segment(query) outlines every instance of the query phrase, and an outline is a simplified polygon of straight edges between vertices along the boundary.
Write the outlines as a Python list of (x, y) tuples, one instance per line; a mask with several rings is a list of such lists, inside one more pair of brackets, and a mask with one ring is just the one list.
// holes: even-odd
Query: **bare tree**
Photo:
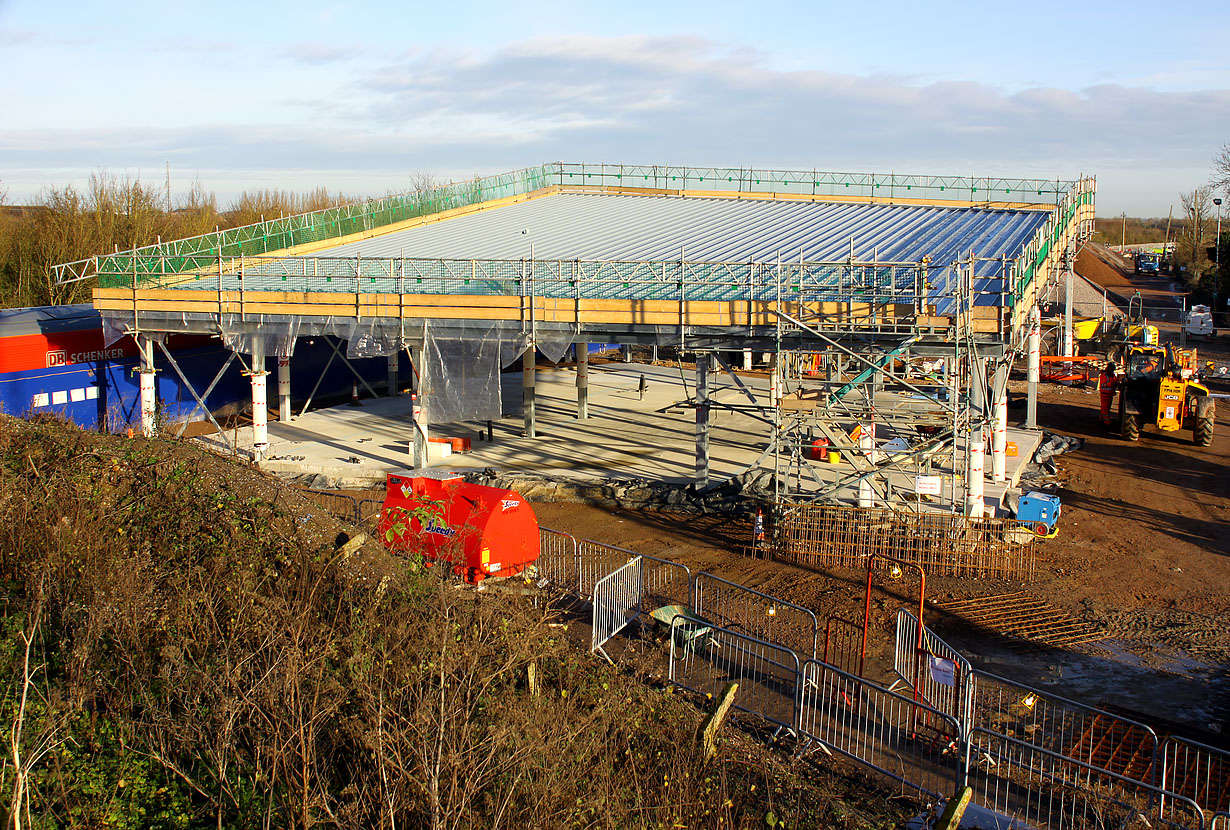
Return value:
[(1213, 190), (1219, 190), (1225, 193), (1230, 193), (1230, 143), (1225, 143), (1213, 157), (1213, 171), (1210, 178), (1209, 188)]
[(1211, 187), (1203, 187), (1181, 194), (1180, 199), (1184, 217), (1181, 228), (1176, 238), (1175, 261), (1183, 271), (1185, 282), (1197, 288), (1207, 276), (1210, 265), (1208, 247), (1211, 241), (1210, 222), (1213, 212)]

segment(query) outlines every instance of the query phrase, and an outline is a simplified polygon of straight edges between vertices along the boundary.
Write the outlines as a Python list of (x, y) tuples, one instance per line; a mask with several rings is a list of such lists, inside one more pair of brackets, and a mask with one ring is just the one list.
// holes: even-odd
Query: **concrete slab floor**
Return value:
[[(590, 419), (576, 420), (576, 375), (572, 367), (538, 367), (536, 389), (538, 437), (524, 439), (521, 413), (521, 373), (501, 374), (505, 417), (495, 422), (493, 442), (482, 440), (485, 423), (431, 424), (431, 437), (470, 437), (473, 450), (433, 462), (432, 466), (465, 472), (484, 469), (578, 479), (651, 479), (685, 484), (695, 480), (695, 410), (687, 403), (694, 390), (694, 370), (662, 365), (612, 363), (590, 366)], [(310, 412), (287, 423), (270, 422), (270, 447), (261, 468), (289, 477), (319, 474), (336, 487), (363, 488), (382, 485), (387, 472), (411, 467), (411, 402), (409, 396), (364, 399), (358, 407), (347, 404)], [(710, 416), (710, 483), (719, 483), (752, 467), (768, 443), (771, 428), (752, 414), (713, 408)], [(1040, 432), (1010, 428), (1008, 438), (1019, 446), (1018, 457), (1008, 459), (1008, 483), (1012, 484), (1042, 438)], [(724, 403), (751, 403), (725, 373), (710, 378), (711, 400)], [(805, 489), (816, 490), (813, 474), (825, 483), (850, 472), (850, 465), (813, 463), (798, 483)], [(886, 475), (891, 487), (913, 491), (913, 465)], [(761, 404), (768, 406), (768, 378), (740, 376)], [(998, 504), (1007, 485), (986, 481), (986, 504)], [(888, 393), (879, 393), (877, 406), (902, 405)], [(240, 446), (250, 451), (252, 430), (239, 430)], [(929, 472), (946, 477), (946, 488), (951, 486), (952, 470), (935, 468)], [(771, 454), (757, 464), (760, 470), (773, 471)], [(199, 439), (220, 447), (217, 437), (203, 436)], [(852, 500), (856, 493), (851, 488), (841, 495)], [(642, 377), (646, 380), (643, 398), (639, 390)]]

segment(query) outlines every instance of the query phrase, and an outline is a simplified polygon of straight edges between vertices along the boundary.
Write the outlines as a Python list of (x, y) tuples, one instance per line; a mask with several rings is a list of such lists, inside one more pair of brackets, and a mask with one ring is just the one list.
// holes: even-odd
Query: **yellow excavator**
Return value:
[(1171, 432), (1186, 428), (1193, 430), (1193, 442), (1199, 446), (1210, 446), (1213, 437), (1215, 417), (1215, 400), (1200, 380), (1196, 349), (1173, 349), (1169, 346), (1129, 344), (1123, 357), (1124, 374), (1119, 383), (1120, 434), (1124, 440), (1137, 441), (1144, 423), (1153, 423), (1162, 431)]

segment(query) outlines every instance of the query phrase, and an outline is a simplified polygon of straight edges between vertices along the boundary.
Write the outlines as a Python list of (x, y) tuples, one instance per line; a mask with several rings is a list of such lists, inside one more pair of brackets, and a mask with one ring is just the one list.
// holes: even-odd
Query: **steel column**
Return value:
[(387, 356), (387, 383), (386, 396), (397, 396), (399, 393), (398, 387), (399, 379), (398, 364), (400, 351), (396, 351)]
[(589, 418), (588, 394), (589, 376), (589, 342), (579, 342), (575, 344), (577, 372), (576, 376), (577, 398), (577, 417), (580, 421)]
[(696, 404), (695, 408), (696, 464), (696, 488), (702, 489), (708, 486), (709, 472), (709, 370), (710, 359), (708, 355), (698, 354), (696, 358)]
[(290, 356), (279, 356), (278, 360), (277, 375), (279, 406), (279, 421), (285, 423), (290, 421), (292, 416), (291, 403), (290, 376)]
[(536, 349), (531, 344), (522, 355), (523, 377), (523, 403), (524, 435), (528, 438), (536, 438), (536, 416), (535, 393), (536, 371)]
[(411, 396), (411, 403), (413, 430), (412, 448), (413, 468), (420, 469), (428, 466), (428, 425), (424, 408), (425, 368), (424, 361), (426, 348), (424, 343), (412, 348), (412, 362), (417, 381), (414, 391)]

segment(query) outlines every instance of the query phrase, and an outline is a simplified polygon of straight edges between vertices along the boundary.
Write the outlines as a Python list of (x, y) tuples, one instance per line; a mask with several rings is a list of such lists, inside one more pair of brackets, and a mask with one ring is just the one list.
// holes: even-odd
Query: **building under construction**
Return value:
[(346, 343), (341, 359), (389, 355), (389, 391), (396, 394), (398, 355), (407, 352), (414, 368), (414, 465), (427, 465), (427, 436), (434, 425), (500, 418), (500, 371), (520, 359), (523, 370), (525, 436), (536, 435), (535, 352), (555, 362), (576, 347), (576, 418), (588, 418), (588, 342), (656, 347), (694, 366), (695, 481), (708, 487), (712, 373), (758, 368), (771, 373), (767, 396), (749, 389), (736, 407), (763, 423), (762, 452), (752, 468), (769, 472), (781, 503), (833, 503), (979, 517), (984, 513), (984, 484), (1006, 478), (1008, 369), (1015, 356), (1030, 353), (1030, 380), (1036, 382), (1036, 299), (1070, 262), (1072, 250), (1093, 228), (1095, 180), (1041, 180), (553, 163), (516, 172), (97, 257), (58, 267), (58, 280), (98, 279), (94, 300), (114, 338), (130, 333), (141, 347), (143, 429), (155, 429), (153, 362), (158, 342), (168, 333), (216, 334), (244, 364), (251, 378), (253, 442), (258, 459), (268, 446), (266, 376), (275, 368), (277, 405), (289, 414), (289, 374), (299, 339), (327, 336)]

